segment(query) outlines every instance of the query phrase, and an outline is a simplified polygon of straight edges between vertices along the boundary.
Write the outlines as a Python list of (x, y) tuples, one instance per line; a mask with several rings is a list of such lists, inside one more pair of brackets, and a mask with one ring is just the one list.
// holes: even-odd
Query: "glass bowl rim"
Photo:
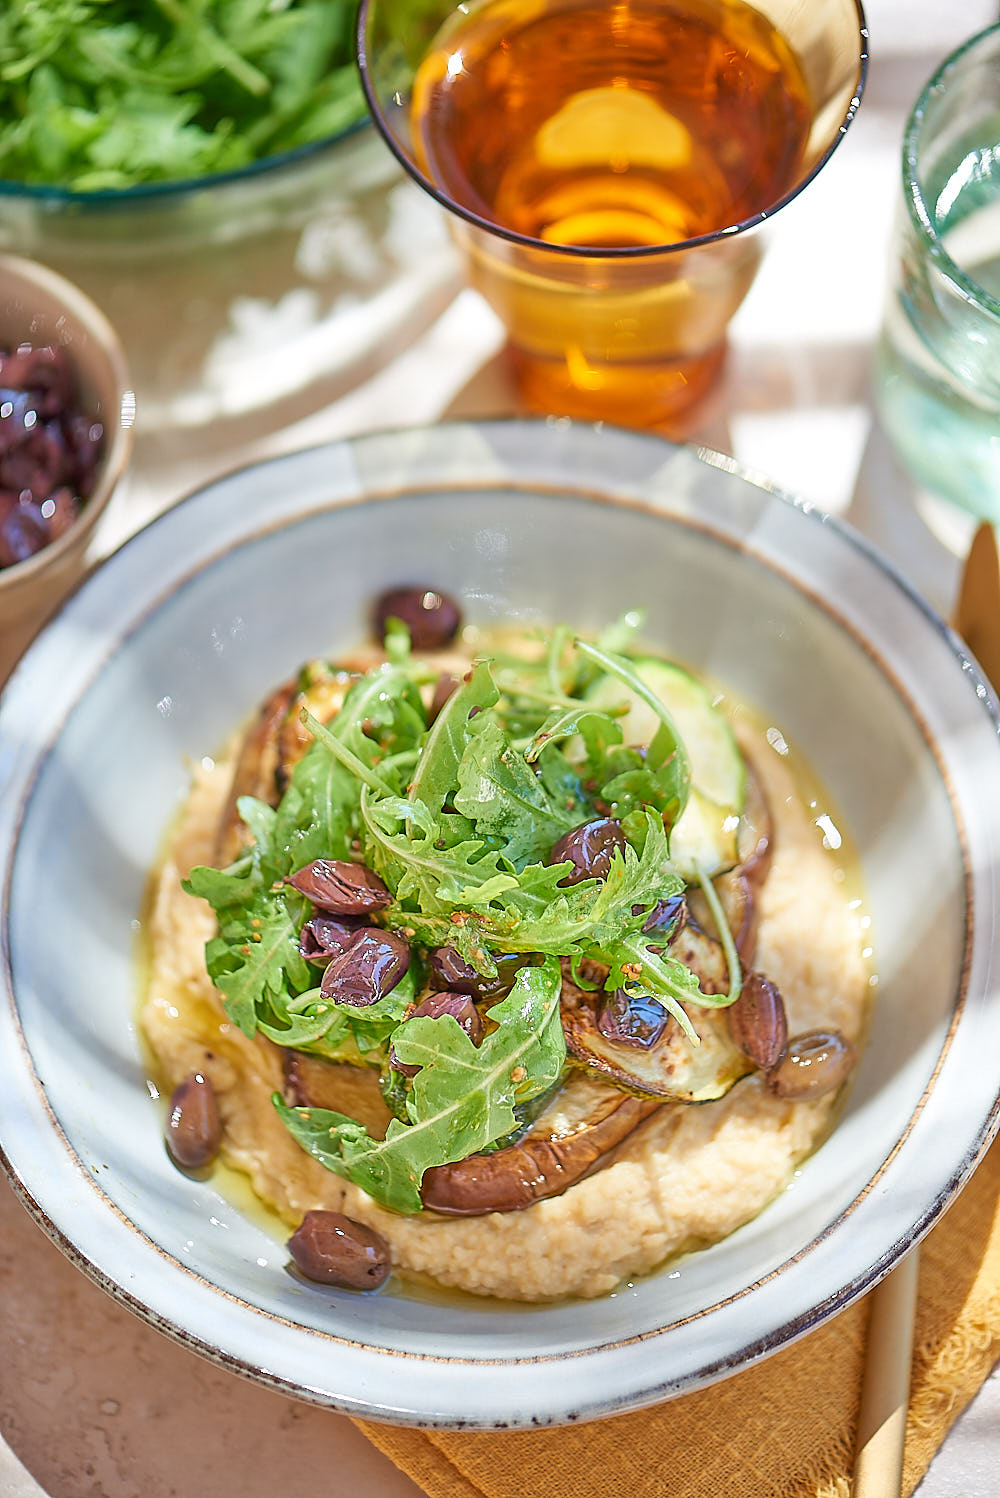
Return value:
[(154, 201), (177, 199), (211, 188), (225, 187), (253, 180), (318, 155), (348, 140), (371, 123), (367, 112), (340, 131), (258, 159), (238, 168), (189, 177), (141, 183), (125, 188), (112, 188), (83, 191), (46, 183), (30, 183), (0, 176), (0, 202), (20, 198), (46, 205), (105, 208)]
[(787, 193), (773, 204), (745, 219), (712, 232), (669, 244), (601, 247), (555, 244), (507, 229), (458, 204), (436, 186), (399, 147), (385, 120), (371, 80), (366, 43), (368, 17), (375, 0), (360, 0), (356, 21), (356, 59), (362, 87), (373, 123), (393, 154), (411, 178), (446, 210), (483, 232), (530, 250), (585, 259), (619, 261), (672, 254), (702, 247), (743, 234), (767, 221), (796, 198), (828, 162), (857, 114), (866, 85), (869, 62), (869, 32), (862, 0), (851, 0), (857, 15), (859, 40), (858, 73), (853, 95), (830, 143), (807, 174)]
[(948, 55), (933, 73), (924, 86), (908, 117), (904, 133), (902, 151), (903, 196), (909, 216), (917, 232), (925, 242), (929, 252), (944, 274), (957, 285), (967, 298), (996, 319), (1000, 319), (1000, 299), (994, 297), (971, 276), (959, 266), (945, 248), (938, 230), (935, 214), (930, 211), (921, 186), (918, 162), (918, 155), (927, 109), (933, 97), (945, 87), (952, 73), (980, 43), (993, 38), (1000, 39), (1000, 20), (974, 34)]

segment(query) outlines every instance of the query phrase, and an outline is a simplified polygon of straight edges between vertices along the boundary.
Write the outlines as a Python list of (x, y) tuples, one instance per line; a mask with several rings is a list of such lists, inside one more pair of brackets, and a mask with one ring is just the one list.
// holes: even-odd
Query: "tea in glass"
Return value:
[[(647, 425), (675, 425), (711, 386), (723, 359), (727, 324), (752, 283), (762, 249), (755, 228), (817, 171), (857, 104), (863, 55), (858, 7), (850, 0), (832, 0), (822, 22), (779, 0), (755, 8), (741, 0), (492, 0), (435, 10), (435, 29), (415, 0), (363, 0), (359, 50), (363, 80), (381, 129), (420, 182), (452, 210), (452, 229), (466, 251), (471, 279), (503, 319), (525, 401), (539, 409)], [(795, 38), (778, 23), (796, 18), (799, 32)]]

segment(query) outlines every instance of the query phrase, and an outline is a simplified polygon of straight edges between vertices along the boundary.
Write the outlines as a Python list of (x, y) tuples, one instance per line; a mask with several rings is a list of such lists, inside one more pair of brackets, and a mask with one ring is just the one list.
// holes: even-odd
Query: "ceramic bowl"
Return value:
[[(1000, 1053), (998, 878), (1000, 871), (1000, 747), (996, 703), (956, 638), (857, 536), (710, 453), (674, 448), (650, 437), (559, 423), (501, 422), (376, 436), (301, 453), (231, 475), (164, 514), (95, 573), (33, 647), (12, 679), (1, 715), (4, 1001), (0, 1015), (0, 1140), (14, 1186), (55, 1241), (108, 1291), (188, 1346), (273, 1387), (356, 1415), (431, 1426), (529, 1426), (609, 1415), (712, 1382), (790, 1343), (871, 1287), (936, 1220), (973, 1170), (997, 1126), (997, 1072), (982, 1059)], [(140, 980), (134, 943), (147, 877), (188, 783), (188, 762), (211, 751), (300, 660), (362, 637), (375, 591), (416, 577), (456, 593), (473, 621), (567, 619), (585, 631), (642, 602), (648, 611), (646, 637), (732, 686), (806, 753), (860, 847), (880, 978), (868, 1042), (839, 1125), (761, 1216), (726, 1239), (596, 1301), (514, 1308), (461, 1298), (335, 1292), (293, 1279), (282, 1240), (215, 1185), (178, 1174), (162, 1147), (163, 1104), (150, 1099), (136, 1019)]]
[(28, 559), (0, 570), (0, 686), (24, 645), (83, 575), (86, 550), (95, 527), (127, 465), (131, 448), (134, 402), (124, 356), (115, 331), (97, 307), (74, 285), (47, 268), (18, 257), (0, 255), (0, 347), (12, 347), (22, 342), (63, 345), (70, 354), (77, 377), (80, 407), (105, 426), (104, 449), (93, 490), (75, 521), (63, 535)]

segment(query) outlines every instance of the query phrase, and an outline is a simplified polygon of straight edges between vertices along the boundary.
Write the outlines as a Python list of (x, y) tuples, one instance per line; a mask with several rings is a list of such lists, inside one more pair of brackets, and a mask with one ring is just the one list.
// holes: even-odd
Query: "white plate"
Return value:
[[(7, 999), (0, 1010), (0, 1134), (11, 1178), (46, 1230), (94, 1278), (151, 1322), (217, 1361), (277, 1388), (357, 1415), (429, 1425), (524, 1426), (596, 1417), (668, 1397), (734, 1372), (814, 1327), (874, 1283), (934, 1220), (966, 1179), (995, 1131), (1000, 1018), (997, 1000), (1000, 747), (994, 701), (956, 640), (868, 547), (840, 526), (739, 473), (729, 461), (633, 434), (553, 423), (501, 422), (377, 436), (297, 454), (229, 476), (169, 511), (104, 564), (39, 640), (15, 675), (0, 709), (0, 850), (6, 867), (2, 929)], [(270, 687), (308, 656), (363, 636), (369, 598), (390, 582), (426, 580), (460, 595), (471, 619), (564, 618), (585, 630), (640, 602), (648, 608), (647, 636), (722, 679), (763, 709), (810, 758), (861, 846), (881, 978), (871, 1037), (840, 1125), (771, 1208), (725, 1241), (599, 1301), (526, 1308), (331, 1292), (286, 1275), (284, 1246), (217, 1192), (174, 1171), (162, 1147), (160, 1110), (148, 1097), (135, 1021), (137, 988), (132, 929), (165, 827), (186, 789), (186, 759), (212, 751)]]

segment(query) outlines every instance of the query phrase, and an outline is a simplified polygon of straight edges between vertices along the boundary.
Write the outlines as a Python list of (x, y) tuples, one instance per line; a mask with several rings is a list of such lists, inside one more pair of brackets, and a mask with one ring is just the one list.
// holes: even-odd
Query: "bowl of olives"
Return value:
[(0, 642), (0, 683), (30, 639), (83, 575), (88, 542), (128, 462), (134, 406), (125, 359), (113, 328), (88, 298), (62, 276), (24, 259), (0, 255)]

